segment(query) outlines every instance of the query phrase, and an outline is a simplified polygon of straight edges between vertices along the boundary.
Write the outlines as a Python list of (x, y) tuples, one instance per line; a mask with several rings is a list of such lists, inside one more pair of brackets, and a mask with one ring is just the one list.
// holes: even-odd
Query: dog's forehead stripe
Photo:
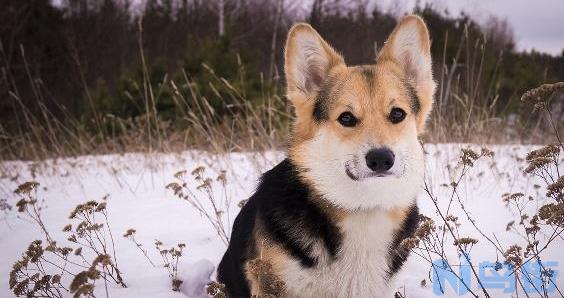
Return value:
[(359, 66), (358, 69), (363, 76), (367, 83), (369, 87), (369, 90), (372, 91), (374, 87), (375, 77), (376, 79), (376, 74), (374, 66)]
[(411, 109), (414, 114), (418, 114), (421, 108), (421, 103), (416, 90), (412, 83), (408, 82), (409, 81), (404, 81), (405, 88), (407, 89), (408, 94), (410, 102), (410, 107)]

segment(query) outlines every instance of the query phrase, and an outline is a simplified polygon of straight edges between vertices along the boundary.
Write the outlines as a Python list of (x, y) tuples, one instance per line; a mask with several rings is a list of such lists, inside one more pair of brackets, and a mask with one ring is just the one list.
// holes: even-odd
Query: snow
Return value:
[[(259, 175), (282, 159), (285, 154), (278, 152), (256, 153), (237, 153), (214, 155), (198, 151), (189, 151), (179, 154), (134, 154), (95, 156), (48, 160), (41, 163), (17, 161), (0, 162), (0, 196), (13, 206), (20, 198), (13, 192), (20, 183), (33, 180), (41, 183), (36, 196), (45, 202), (42, 216), (48, 230), (59, 243), (64, 243), (67, 236), (61, 229), (71, 221), (67, 217), (77, 204), (92, 200), (100, 200), (107, 195), (109, 221), (115, 240), (118, 265), (123, 273), (127, 288), (109, 284), (110, 297), (206, 297), (202, 287), (215, 277), (214, 270), (226, 247), (208, 221), (187, 202), (175, 197), (172, 191), (164, 187), (175, 180), (174, 174), (181, 170), (187, 170), (188, 187), (203, 198), (204, 194), (196, 189), (197, 184), (189, 173), (198, 166), (205, 166), (205, 175), (214, 178), (224, 169), (227, 177), (226, 195), (231, 201), (223, 217), (227, 221), (232, 222), (237, 214), (239, 201), (247, 199), (255, 188)], [(506, 224), (516, 218), (500, 199), (503, 193), (514, 192), (543, 196), (544, 190), (533, 187), (541, 182), (523, 172), (525, 154), (534, 147), (517, 145), (489, 146), (496, 153), (493, 159), (485, 158), (477, 163), (460, 185), (460, 192), (467, 209), (477, 221), (477, 225), (490, 235), (495, 234), (505, 249), (514, 243), (524, 243), (519, 235), (505, 231)], [(0, 215), (0, 277), (0, 297), (13, 297), (8, 285), (8, 275), (13, 263), (20, 257), (32, 240), (43, 239), (40, 228), (13, 209)], [(464, 144), (425, 145), (427, 156), (427, 183), (434, 194), (440, 198), (440, 205), (445, 208), (451, 191), (442, 184), (450, 184), (456, 173), (460, 149), (469, 146)], [(408, 297), (437, 297), (429, 280), (430, 265), (413, 253), (397, 278), (395, 286)], [(178, 277), (184, 281), (179, 292), (172, 292), (168, 272), (162, 265), (162, 260), (154, 245), (155, 239), (161, 240), (166, 248), (184, 242), (187, 246), (180, 260)], [(481, 240), (471, 251), (472, 261), (496, 261), (496, 251), (468, 223), (460, 228), (461, 236), (471, 236)], [(564, 252), (558, 248), (564, 241), (560, 238), (544, 252), (543, 259), (560, 263), (564, 262)], [(421, 212), (430, 217), (437, 218), (433, 204), (422, 192), (418, 199)], [(136, 239), (157, 267), (152, 266), (135, 244), (121, 235), (129, 228), (137, 229)], [(95, 294), (99, 297), (105, 297), (104, 284), (98, 281)], [(501, 289), (490, 291), (494, 297), (512, 296)], [(465, 220), (464, 211), (454, 207), (450, 212)], [(220, 198), (223, 190), (214, 182), (214, 194)], [(448, 285), (445, 297), (459, 297)], [(456, 250), (452, 246), (448, 251), (450, 257), (457, 259)], [(564, 287), (563, 279), (556, 275), (558, 287)], [(533, 211), (543, 202), (534, 202), (529, 207)], [(420, 286), (421, 279), (427, 279), (427, 287)], [(472, 279), (472, 288), (477, 289), (476, 281)]]

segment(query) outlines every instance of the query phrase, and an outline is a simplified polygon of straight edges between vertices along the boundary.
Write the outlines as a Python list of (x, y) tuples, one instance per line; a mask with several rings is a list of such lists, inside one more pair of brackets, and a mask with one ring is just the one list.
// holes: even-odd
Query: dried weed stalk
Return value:
[(141, 242), (140, 244), (135, 237), (136, 233), (136, 230), (131, 228), (127, 230), (123, 236), (124, 238), (128, 239), (136, 245), (136, 246), (141, 252), (148, 261), (153, 267), (157, 267), (156, 266), (153, 262), (148, 255), (147, 249), (146, 251), (144, 248), (143, 250)]
[(168, 271), (172, 286), (172, 291), (180, 291), (180, 286), (182, 285), (183, 281), (178, 278), (178, 267), (180, 258), (183, 256), (183, 251), (186, 246), (184, 243), (180, 243), (175, 246), (168, 248), (163, 247), (163, 243), (159, 240), (155, 240), (155, 247), (159, 252), (162, 258), (164, 266)]
[[(174, 176), (177, 181), (168, 184), (166, 188), (172, 190), (177, 197), (186, 201), (208, 220), (222, 241), (227, 246), (229, 242), (231, 220), (230, 215), (231, 200), (226, 187), (227, 183), (226, 172), (222, 171), (213, 179), (205, 175), (205, 167), (201, 166), (194, 169), (191, 173), (195, 185), (190, 185), (185, 178), (187, 171), (179, 171)], [(214, 190), (217, 186), (220, 190)], [(195, 191), (191, 190), (195, 187)]]

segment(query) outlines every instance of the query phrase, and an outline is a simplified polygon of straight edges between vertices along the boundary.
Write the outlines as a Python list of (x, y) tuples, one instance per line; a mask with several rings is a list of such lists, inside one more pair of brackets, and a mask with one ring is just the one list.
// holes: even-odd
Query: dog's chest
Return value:
[(389, 264), (389, 246), (393, 239), (396, 226), (386, 214), (373, 211), (369, 213), (356, 214), (348, 217), (341, 222), (340, 227), (343, 236), (341, 249), (336, 259), (332, 259), (319, 247), (320, 256), (318, 265), (311, 268), (304, 268), (295, 261), (289, 261), (283, 273), (282, 279), (285, 281), (288, 295), (294, 297), (372, 297), (376, 295), (381, 295), (387, 288)]

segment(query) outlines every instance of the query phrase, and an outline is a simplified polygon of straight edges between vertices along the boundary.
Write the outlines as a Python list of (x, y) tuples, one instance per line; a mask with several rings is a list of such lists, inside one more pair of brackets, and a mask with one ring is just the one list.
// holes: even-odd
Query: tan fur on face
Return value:
[[(302, 72), (304, 58), (300, 54), (300, 46), (307, 40), (317, 42), (318, 49), (311, 51), (325, 57), (313, 61), (320, 61), (316, 67), (320, 72), (314, 75), (324, 76), (323, 80), (331, 78), (340, 84), (338, 94), (331, 94), (334, 103), (329, 120), (336, 133), (342, 132), (343, 139), (353, 141), (362, 136), (364, 131), (376, 131), (383, 143), (399, 133), (401, 125), (393, 125), (386, 119), (392, 107), (399, 107), (408, 112), (408, 121), (415, 121), (419, 135), (423, 132), (425, 122), (431, 109), (435, 85), (430, 72), (423, 63), (414, 66), (412, 62), (418, 62), (419, 58), (430, 66), (430, 43), (427, 29), (423, 21), (418, 16), (408, 16), (401, 21), (391, 34), (386, 44), (379, 54), (375, 66), (363, 66), (374, 71), (374, 84), (370, 85), (360, 72), (358, 67), (347, 67), (344, 61), (312, 27), (306, 24), (295, 25), (290, 31), (287, 42), (285, 56), (285, 69), (287, 78), (288, 96), (295, 108), (296, 118), (294, 125), (292, 144), (300, 143), (314, 136), (319, 126), (312, 118), (316, 96), (321, 86), (311, 86), (310, 90), (304, 85)], [(340, 113), (347, 110), (347, 105), (351, 107), (355, 115), (363, 121), (361, 127), (353, 132), (343, 131), (335, 121)], [(419, 99), (420, 109), (416, 115), (410, 109), (410, 95), (405, 84), (412, 84)], [(405, 48), (416, 48), (412, 51), (406, 51)], [(424, 75), (414, 76), (413, 73)], [(409, 56), (415, 54), (417, 58)], [(309, 72), (305, 71), (306, 77)]]
[[(425, 123), (431, 108), (435, 84), (432, 79), (429, 35), (424, 23), (418, 16), (408, 16), (402, 20), (394, 30), (378, 56), (375, 65), (347, 66), (342, 58), (308, 25), (296, 25), (290, 32), (287, 43), (285, 68), (288, 87), (288, 96), (295, 109), (296, 117), (288, 156), (302, 170), (299, 174), (325, 198), (339, 207), (347, 209), (405, 206), (412, 200), (420, 189), (423, 180), (424, 162), (423, 152), (417, 138), (423, 132)], [(375, 175), (367, 166), (365, 158), (367, 153), (374, 149), (391, 150), (396, 160), (384, 178), (366, 179)], [(352, 127), (345, 127), (337, 120), (343, 112), (352, 112), (358, 123)], [(395, 107), (407, 113), (405, 119), (398, 123), (391, 123), (390, 114)]]
[[(373, 66), (345, 67), (334, 70), (331, 74), (333, 79), (337, 82), (331, 95), (331, 102), (328, 106), (328, 120), (320, 123), (313, 119), (314, 99), (304, 103), (301, 110), (296, 106), (297, 121), (294, 127), (294, 136), (290, 153), (290, 157), (298, 162), (306, 157), (300, 156), (303, 151), (300, 145), (305, 141), (312, 138), (318, 129), (322, 126), (329, 130), (333, 137), (344, 143), (353, 144), (369, 143), (382, 146), (395, 142), (405, 129), (410, 129), (410, 123), (418, 123), (419, 115), (414, 113), (411, 109), (411, 100), (409, 92), (406, 88), (401, 71), (396, 63), (389, 61), (383, 61)], [(353, 128), (343, 127), (337, 120), (340, 114), (347, 111), (359, 118), (359, 124)], [(406, 119), (398, 124), (392, 124), (388, 118), (392, 108), (400, 108), (407, 112)], [(368, 79), (366, 73), (371, 73), (372, 77)]]

